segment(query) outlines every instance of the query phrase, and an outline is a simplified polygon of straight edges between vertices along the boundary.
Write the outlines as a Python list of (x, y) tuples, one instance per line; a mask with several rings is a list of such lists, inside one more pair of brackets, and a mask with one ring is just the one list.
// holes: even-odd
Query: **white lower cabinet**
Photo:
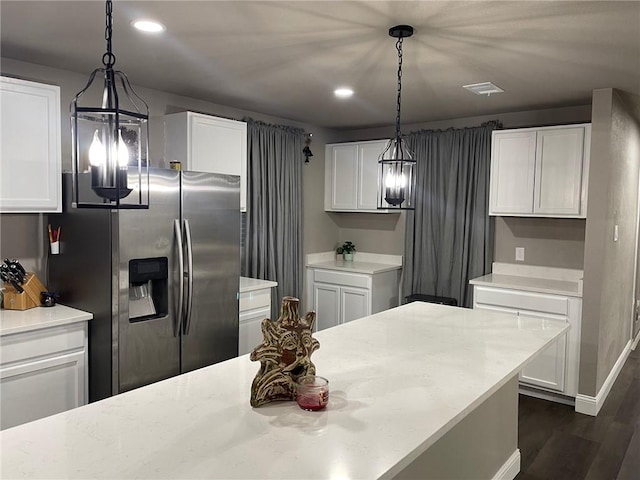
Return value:
[(333, 270), (309, 268), (308, 273), (308, 280), (311, 287), (313, 307), (316, 313), (316, 330), (318, 331), (354, 320), (397, 306), (400, 269), (373, 274), (349, 273)]
[(72, 324), (7, 335), (0, 337), (0, 428), (4, 429), (68, 410), (86, 404), (88, 396), (87, 341), (87, 321)]
[(337, 285), (326, 284), (322, 283), (313, 283), (313, 307), (316, 313), (316, 330), (321, 330), (335, 326), (343, 323), (341, 313), (341, 287)]
[(251, 352), (263, 341), (263, 337), (261, 329), (262, 320), (271, 317), (271, 288), (263, 289), (240, 293), (239, 304), (239, 343), (238, 354), (243, 355)]
[(524, 385), (573, 397), (577, 396), (581, 314), (582, 298), (482, 286), (475, 285), (474, 290), (474, 308), (512, 313), (517, 316), (516, 321), (525, 324), (530, 318), (545, 318), (549, 324), (558, 322), (569, 323), (571, 330), (536, 356), (520, 373), (520, 382)]
[(350, 287), (340, 287), (340, 306), (341, 308), (340, 317), (345, 323), (371, 314), (371, 303), (369, 297), (371, 292), (367, 289)]

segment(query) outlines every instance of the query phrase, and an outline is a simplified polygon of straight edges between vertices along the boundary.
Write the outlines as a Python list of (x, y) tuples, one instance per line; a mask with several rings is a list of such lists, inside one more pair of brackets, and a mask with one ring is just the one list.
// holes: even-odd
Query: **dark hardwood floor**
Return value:
[(640, 346), (630, 354), (597, 418), (576, 413), (573, 407), (520, 395), (519, 406), (519, 446), (521, 453), (521, 471), (516, 480), (542, 480), (546, 479), (561, 480), (640, 480)]

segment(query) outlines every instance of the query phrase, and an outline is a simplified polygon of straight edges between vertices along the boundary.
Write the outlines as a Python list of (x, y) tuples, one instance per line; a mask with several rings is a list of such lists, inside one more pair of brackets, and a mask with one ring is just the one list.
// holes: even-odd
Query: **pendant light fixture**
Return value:
[[(113, 69), (116, 59), (112, 51), (112, 0), (107, 0), (106, 5), (106, 24), (105, 29), (106, 51), (102, 58), (103, 68), (97, 68), (92, 72), (86, 85), (70, 102), (73, 162), (73, 205), (77, 207), (102, 208), (148, 208), (149, 203), (148, 192), (148, 105), (134, 92), (125, 73)], [(80, 106), (81, 97), (89, 106)]]
[(398, 57), (397, 90), (397, 104), (395, 130), (395, 136), (389, 142), (379, 159), (378, 186), (378, 209), (403, 210), (413, 210), (415, 206), (415, 170), (416, 162), (402, 137), (400, 128), (403, 50), (402, 52), (403, 39), (413, 35), (414, 29), (408, 25), (398, 25), (389, 29), (389, 35), (397, 39), (396, 46)]

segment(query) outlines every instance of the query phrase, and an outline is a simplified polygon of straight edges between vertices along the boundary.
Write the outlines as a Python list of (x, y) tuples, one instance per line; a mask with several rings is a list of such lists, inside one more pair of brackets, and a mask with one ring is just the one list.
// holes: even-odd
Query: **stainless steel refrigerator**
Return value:
[[(64, 174), (64, 213), (49, 216), (49, 222), (54, 228), (61, 227), (61, 253), (49, 256), (49, 289), (60, 293), (59, 302), (91, 312), (95, 315), (89, 323), (89, 400), (94, 401), (237, 356), (238, 350), (238, 298), (240, 267), (240, 177), (196, 172), (150, 169), (150, 206), (148, 210), (110, 210), (73, 208), (71, 204), (71, 174)], [(80, 188), (89, 188), (90, 178), (80, 178)]]

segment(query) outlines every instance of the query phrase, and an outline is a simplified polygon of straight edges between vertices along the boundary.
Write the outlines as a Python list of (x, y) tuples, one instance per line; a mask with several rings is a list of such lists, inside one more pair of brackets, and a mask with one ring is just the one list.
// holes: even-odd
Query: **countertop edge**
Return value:
[[(37, 307), (24, 311), (6, 310), (2, 310), (0, 326), (0, 337), (16, 334), (23, 333), (92, 320), (94, 314), (63, 305), (59, 305), (54, 307)], [(51, 318), (49, 312), (58, 314), (59, 316)], [(62, 311), (49, 310), (63, 306)], [(7, 315), (14, 318), (6, 319)], [(36, 318), (41, 314), (43, 318)], [(19, 316), (26, 315), (21, 319)], [(20, 321), (25, 323), (18, 323)]]
[[(484, 276), (473, 279), (468, 282), (472, 285), (484, 286), (491, 287), (504, 288), (522, 291), (527, 291), (539, 293), (543, 293), (568, 296), (582, 298), (582, 293), (579, 288), (578, 282), (573, 282), (565, 281), (568, 283), (576, 283), (576, 291), (553, 288), (548, 288), (532, 285), (515, 284), (508, 281), (492, 280), (485, 280), (483, 279), (489, 275)], [(526, 279), (527, 277), (514, 276), (514, 277)], [(540, 279), (536, 278), (536, 280), (544, 280)]]
[(246, 277), (240, 277), (239, 293), (246, 293), (259, 290), (272, 288), (277, 287), (278, 283), (274, 281), (267, 280), (257, 279)]
[[(349, 273), (359, 273), (372, 275), (401, 269), (403, 265), (383, 264), (379, 264), (368, 262), (345, 262), (336, 261), (332, 262), (313, 263), (306, 265), (306, 268), (317, 269), (331, 270)], [(343, 265), (343, 263), (350, 263), (353, 265)]]

